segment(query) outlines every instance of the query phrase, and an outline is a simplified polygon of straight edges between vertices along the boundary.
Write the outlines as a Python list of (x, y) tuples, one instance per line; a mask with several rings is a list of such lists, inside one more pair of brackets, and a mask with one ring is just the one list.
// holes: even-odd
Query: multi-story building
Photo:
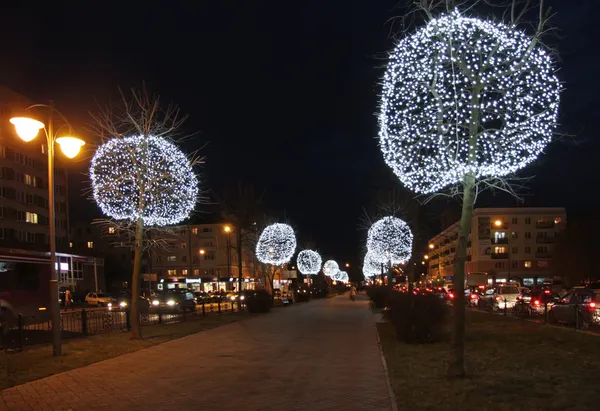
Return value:
[[(46, 139), (41, 131), (38, 137), (29, 142), (25, 142), (17, 136), (14, 127), (9, 121), (11, 117), (22, 114), (23, 110), (32, 104), (29, 99), (0, 85), (0, 257), (8, 261), (34, 261), (49, 264), (49, 215), (48, 192), (48, 157)], [(69, 228), (68, 189), (68, 176), (62, 160), (62, 156), (58, 150), (55, 157), (55, 231), (57, 251), (56, 262), (60, 287), (80, 291), (87, 289), (92, 290), (102, 283), (102, 261), (86, 256), (71, 254), (68, 237)]]
[[(26, 98), (0, 85), (0, 247), (15, 248), (36, 251), (47, 251), (49, 247), (48, 175), (46, 138), (39, 138), (27, 143), (20, 139), (9, 122), (11, 116), (31, 104)], [(67, 252), (69, 217), (68, 219), (67, 178), (67, 171), (62, 165), (58, 154), (55, 169), (55, 205), (57, 250)]]
[[(515, 280), (527, 285), (541, 283), (543, 279), (551, 276), (550, 266), (555, 240), (566, 227), (566, 210), (562, 208), (483, 208), (474, 210), (471, 231), (467, 244), (467, 259), (465, 273), (480, 272), (488, 273), (490, 281), (499, 282)], [(451, 281), (453, 277), (459, 222), (456, 222), (429, 241), (429, 278)]]
[[(202, 291), (237, 290), (239, 271), (238, 267), (237, 238), (234, 225), (222, 224), (198, 224), (179, 226), (174, 229), (174, 234), (168, 238), (167, 247), (150, 249), (150, 271), (157, 274), (159, 279), (159, 289), (190, 287)], [(242, 248), (242, 267), (243, 289), (253, 289), (259, 281), (258, 274), (254, 263), (253, 246), (244, 244)], [(242, 242), (255, 234), (244, 233)]]

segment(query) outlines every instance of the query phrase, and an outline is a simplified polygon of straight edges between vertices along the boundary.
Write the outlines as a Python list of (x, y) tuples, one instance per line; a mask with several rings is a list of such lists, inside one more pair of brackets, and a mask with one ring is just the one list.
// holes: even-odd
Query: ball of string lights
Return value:
[(532, 48), (532, 39), (525, 33), (502, 23), (463, 16), (456, 10), (432, 20), (424, 27), (399, 42), (391, 54), (384, 77), (379, 118), (380, 128), (380, 146), (385, 160), (406, 187), (418, 193), (428, 194), (462, 182), (465, 175), (470, 172), (477, 179), (503, 177), (515, 172), (535, 160), (550, 141), (557, 121), (560, 87), (550, 54), (537, 44)]
[(365, 255), (363, 263), (363, 273), (366, 279), (381, 274), (381, 263), (377, 262), (372, 252), (368, 251)]
[(322, 263), (322, 259), (320, 255), (316, 251), (310, 250), (302, 250), (297, 257), (297, 265), (298, 269), (302, 274), (307, 275), (313, 275), (318, 274), (321, 268)]
[(98, 148), (91, 161), (90, 174), (94, 199), (104, 214), (117, 220), (137, 221), (141, 217), (145, 226), (164, 226), (179, 223), (188, 217), (195, 207), (198, 195), (198, 180), (186, 155), (174, 144), (165, 138), (152, 136), (130, 136), (110, 139)]
[(371, 258), (378, 263), (386, 263), (390, 260), (392, 264), (398, 264), (410, 260), (412, 250), (413, 236), (409, 226), (401, 219), (391, 216), (387, 216), (377, 221), (370, 227), (367, 237), (367, 248), (370, 253)]
[(293, 228), (286, 224), (276, 223), (266, 227), (262, 232), (256, 246), (256, 255), (258, 260), (264, 264), (279, 265), (287, 263), (292, 257), (296, 248), (296, 239)]
[(332, 277), (340, 271), (339, 266), (337, 262), (333, 260), (329, 260), (324, 263), (322, 270), (323, 272), (326, 276)]

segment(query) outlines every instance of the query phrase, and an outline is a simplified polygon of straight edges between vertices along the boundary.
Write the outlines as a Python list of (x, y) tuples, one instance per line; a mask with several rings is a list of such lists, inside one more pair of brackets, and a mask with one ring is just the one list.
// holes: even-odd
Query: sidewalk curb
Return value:
[(375, 323), (375, 332), (377, 340), (380, 355), (385, 375), (392, 411), (398, 411), (397, 400), (391, 384), (387, 363), (384, 356), (382, 347), (377, 328)]

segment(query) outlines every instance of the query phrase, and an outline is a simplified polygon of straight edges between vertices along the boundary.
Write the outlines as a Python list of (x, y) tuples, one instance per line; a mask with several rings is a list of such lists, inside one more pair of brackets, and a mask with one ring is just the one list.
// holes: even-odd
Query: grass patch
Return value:
[(461, 380), (452, 380), (446, 377), (449, 354), (449, 343), (410, 345), (398, 342), (393, 327), (386, 322), (377, 325), (392, 384), (397, 398), (399, 409), (443, 411), (449, 410), (472, 411), (518, 410), (537, 411), (574, 409), (583, 410), (598, 410), (597, 386), (600, 367), (599, 338), (565, 329), (476, 312), (467, 311), (468, 330), (466, 352), (468, 378)]
[(149, 347), (205, 330), (251, 317), (243, 312), (224, 315), (213, 315), (204, 317), (197, 320), (171, 324), (158, 324), (143, 327), (144, 340), (130, 340), (130, 332), (111, 333), (63, 342), (63, 354), (60, 358), (52, 356), (52, 346), (31, 347), (19, 353), (0, 352), (0, 390), (77, 368)]

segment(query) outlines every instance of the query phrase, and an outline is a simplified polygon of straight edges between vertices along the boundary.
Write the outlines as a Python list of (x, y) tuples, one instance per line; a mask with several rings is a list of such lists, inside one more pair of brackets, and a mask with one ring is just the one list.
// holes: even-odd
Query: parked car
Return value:
[(194, 292), (194, 297), (196, 301), (197, 304), (210, 303), (214, 301), (214, 297), (210, 294), (206, 292), (199, 291), (195, 291), (197, 292)]
[(194, 294), (190, 291), (167, 291), (156, 295), (152, 300), (151, 311), (161, 313), (166, 312), (170, 313), (189, 312), (196, 312), (196, 302), (194, 298)]
[(109, 304), (116, 304), (116, 299), (112, 296), (106, 293), (102, 293), (90, 292), (85, 296), (85, 301), (88, 305), (101, 306), (99, 307), (106, 306)]
[(549, 311), (549, 321), (575, 325), (579, 328), (586, 328), (593, 324), (600, 324), (597, 304), (600, 304), (600, 289), (590, 289), (586, 287), (575, 287), (568, 293), (561, 298), (557, 298)]
[(479, 308), (493, 310), (513, 308), (516, 304), (517, 298), (520, 294), (519, 288), (516, 286), (511, 284), (509, 285), (498, 285), (490, 288), (485, 291), (484, 295), (479, 298), (478, 305)]

